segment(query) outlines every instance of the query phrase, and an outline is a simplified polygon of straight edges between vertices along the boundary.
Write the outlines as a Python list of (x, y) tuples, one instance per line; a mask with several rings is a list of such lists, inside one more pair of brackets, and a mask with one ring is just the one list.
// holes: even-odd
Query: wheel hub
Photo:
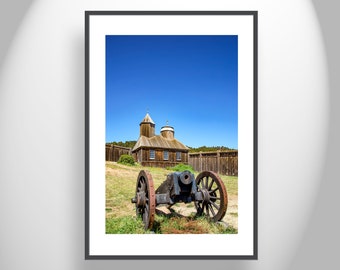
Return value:
[(142, 192), (139, 192), (136, 194), (137, 196), (136, 200), (137, 199), (136, 203), (137, 207), (145, 207), (146, 203), (146, 195), (144, 191), (140, 191)]
[(209, 203), (208, 202), (210, 201), (210, 197), (209, 192), (207, 189), (202, 189), (201, 191), (203, 195), (203, 202)]

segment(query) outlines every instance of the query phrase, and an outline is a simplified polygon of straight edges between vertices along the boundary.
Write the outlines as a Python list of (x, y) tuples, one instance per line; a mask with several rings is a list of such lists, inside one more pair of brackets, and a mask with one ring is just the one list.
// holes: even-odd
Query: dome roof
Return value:
[(170, 131), (174, 132), (174, 128), (170, 126), (163, 126), (160, 131), (160, 132), (165, 131)]

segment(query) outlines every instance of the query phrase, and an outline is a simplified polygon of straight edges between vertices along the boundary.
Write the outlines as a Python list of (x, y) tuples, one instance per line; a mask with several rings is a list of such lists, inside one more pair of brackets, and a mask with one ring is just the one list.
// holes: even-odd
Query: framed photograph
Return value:
[(257, 11), (85, 11), (85, 20), (85, 211), (85, 259), (257, 259)]

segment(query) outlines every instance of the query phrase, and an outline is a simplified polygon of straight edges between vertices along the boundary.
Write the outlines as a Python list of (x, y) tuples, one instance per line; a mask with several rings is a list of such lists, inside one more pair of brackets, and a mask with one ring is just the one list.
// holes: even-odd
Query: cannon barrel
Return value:
[(192, 176), (191, 178), (191, 173), (189, 171), (185, 171), (183, 172), (177, 173), (177, 175), (180, 180), (183, 184), (188, 185), (192, 183), (195, 180)]
[[(160, 185), (156, 191), (156, 195), (159, 194), (168, 194), (167, 198), (169, 198), (171, 204), (175, 203), (177, 200), (183, 200), (185, 197), (185, 201), (190, 202), (191, 200), (191, 195), (195, 194), (197, 190), (195, 179), (193, 174), (189, 171), (184, 171), (182, 172), (175, 172), (168, 174), (166, 180)], [(156, 197), (160, 199), (158, 200), (163, 202), (160, 196)], [(182, 194), (184, 196), (178, 196)]]

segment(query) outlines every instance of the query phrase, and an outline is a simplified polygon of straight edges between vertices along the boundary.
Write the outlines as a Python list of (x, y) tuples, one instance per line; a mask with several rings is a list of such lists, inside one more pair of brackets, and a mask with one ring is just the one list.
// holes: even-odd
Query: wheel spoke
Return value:
[(209, 177), (208, 176), (206, 177), (205, 188), (208, 188), (208, 183)]
[(213, 178), (208, 188), (208, 190), (212, 190), (211, 189), (215, 181), (214, 180)]
[(217, 191), (218, 189), (219, 191), (219, 187), (217, 187), (213, 190), (209, 191), (209, 193), (213, 193)]
[(205, 205), (207, 216), (209, 216), (209, 209), (208, 204), (205, 204)]
[(212, 212), (212, 215), (215, 216), (216, 215), (214, 210), (212, 206), (210, 205), (212, 204), (208, 204), (211, 212)]
[(203, 190), (205, 188), (204, 185), (203, 179), (200, 183)]
[(204, 212), (205, 206), (205, 202), (203, 201), (201, 208), (201, 214), (205, 213)]
[(143, 219), (144, 223), (148, 222), (148, 217), (149, 219), (148, 212), (144, 212), (143, 217)]
[(210, 196), (210, 199), (218, 200), (222, 200), (221, 199), (220, 197)]
[(211, 201), (210, 203), (218, 210), (220, 209), (220, 205), (218, 205), (214, 202)]

